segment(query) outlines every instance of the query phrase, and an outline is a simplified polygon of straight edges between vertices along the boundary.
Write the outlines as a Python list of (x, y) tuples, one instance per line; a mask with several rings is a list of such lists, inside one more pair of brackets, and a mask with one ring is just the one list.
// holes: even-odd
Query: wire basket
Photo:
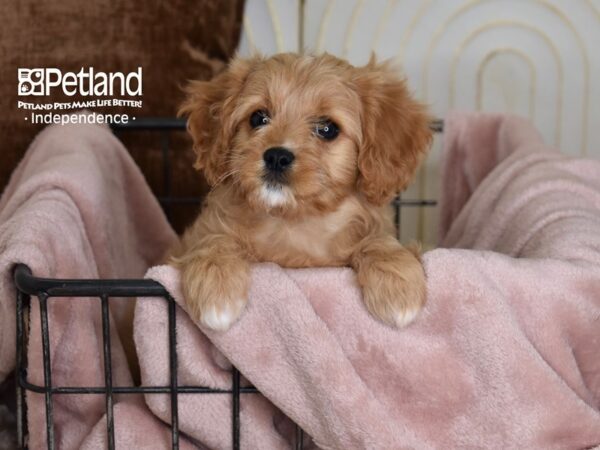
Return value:
[[(56, 449), (53, 416), (53, 397), (59, 395), (104, 395), (107, 427), (107, 443), (110, 450), (115, 449), (114, 422), (113, 408), (115, 394), (169, 394), (171, 414), (171, 449), (179, 449), (178, 408), (178, 394), (231, 395), (232, 445), (234, 449), (240, 449), (240, 395), (257, 394), (257, 388), (240, 386), (240, 373), (236, 368), (232, 369), (230, 389), (214, 389), (202, 386), (182, 386), (178, 385), (176, 319), (176, 302), (162, 285), (152, 280), (136, 279), (85, 280), (81, 279), (47, 279), (33, 276), (27, 266), (21, 264), (15, 268), (17, 348), (16, 357), (17, 421), (17, 441), (20, 448), (27, 448), (27, 433), (25, 391), (43, 394), (45, 398), (46, 437), (48, 449)], [(113, 386), (111, 355), (109, 302), (112, 297), (128, 298), (145, 297), (161, 297), (168, 303), (168, 340), (170, 383), (164, 386)], [(104, 386), (74, 387), (53, 385), (52, 380), (48, 316), (48, 300), (55, 297), (98, 298), (101, 310), (103, 346)], [(185, 121), (171, 118), (148, 118), (112, 127), (116, 135), (130, 131), (145, 131), (156, 134), (161, 146), (165, 196), (157, 198), (170, 219), (170, 204), (177, 203), (199, 204), (202, 199), (195, 197), (182, 198), (171, 195), (170, 134), (185, 132)], [(39, 305), (42, 339), (43, 373), (44, 385), (37, 385), (28, 381), (26, 361), (28, 328), (26, 321), (27, 311), (31, 306), (32, 297), (37, 298)], [(401, 208), (406, 207), (431, 207), (437, 205), (435, 200), (405, 200), (398, 197), (393, 202), (397, 237), (400, 238)], [(302, 449), (304, 444), (304, 432), (296, 425), (295, 440), (295, 449)], [(431, 125), (432, 131), (441, 132), (443, 125), (441, 121), (434, 121)]]

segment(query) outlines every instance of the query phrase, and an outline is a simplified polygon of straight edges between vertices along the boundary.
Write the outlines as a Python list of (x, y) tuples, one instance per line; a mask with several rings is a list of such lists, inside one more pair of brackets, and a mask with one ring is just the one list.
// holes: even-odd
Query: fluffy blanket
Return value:
[[(12, 279), (12, 271), (16, 263), (26, 263), (36, 276), (60, 278), (105, 278), (142, 277), (148, 267), (159, 262), (166, 249), (176, 238), (141, 173), (126, 150), (106, 126), (88, 125), (50, 126), (37, 136), (15, 172), (0, 201), (0, 379), (4, 379), (15, 367), (15, 290)], [(50, 298), (48, 304), (53, 386), (104, 386), (102, 327), (99, 299)], [(60, 449), (78, 448), (105, 412), (104, 396), (99, 395), (53, 395), (56, 446)], [(132, 336), (121, 341), (115, 325), (122, 331), (130, 330), (134, 304), (131, 299), (111, 299), (112, 368), (115, 385), (130, 385), (132, 381), (123, 346)], [(43, 386), (40, 316), (38, 301), (32, 297), (28, 353), (28, 380)], [(33, 449), (46, 448), (44, 395), (27, 391), (29, 447)], [(130, 395), (127, 401), (136, 401)]]
[[(398, 331), (373, 320), (364, 309), (353, 271), (346, 269), (285, 270), (268, 263), (253, 267), (249, 305), (239, 321), (227, 332), (204, 331), (190, 321), (183, 306), (177, 309), (179, 384), (230, 388), (232, 363), (262, 394), (244, 394), (240, 405), (243, 448), (288, 448), (294, 431), (290, 419), (299, 424), (319, 447), (344, 449), (365, 448), (584, 448), (600, 445), (600, 161), (570, 159), (546, 147), (531, 125), (519, 119), (493, 115), (452, 115), (446, 121), (441, 207), (441, 247), (423, 255), (428, 282), (428, 304), (414, 324)], [(14, 289), (10, 272), (17, 262), (27, 263), (37, 276), (72, 278), (140, 277), (176, 239), (158, 205), (126, 151), (104, 126), (50, 127), (36, 139), (0, 201), (0, 375), (3, 379), (14, 366)], [(49, 304), (53, 386), (104, 386), (100, 310), (98, 299), (50, 299)], [(114, 408), (117, 448), (169, 448), (170, 403), (167, 394), (149, 394), (144, 398), (122, 394)], [(179, 395), (181, 447), (228, 448), (231, 444), (231, 405), (227, 394)], [(104, 396), (54, 395), (54, 423), (58, 449), (106, 447)], [(134, 332), (144, 385), (168, 385), (167, 318), (164, 299), (142, 299), (137, 302)], [(42, 384), (39, 307), (33, 298), (28, 352), (30, 381)], [(43, 448), (46, 443), (42, 395), (27, 393), (31, 449)], [(114, 328), (112, 338), (114, 386), (130, 386), (132, 379), (121, 343)], [(146, 276), (162, 282), (182, 306), (178, 272), (169, 266), (152, 268)], [(127, 322), (126, 300), (111, 300), (114, 323)]]
[[(254, 266), (248, 306), (238, 323), (225, 333), (199, 329), (180, 308), (178, 315), (180, 384), (229, 388), (228, 360), (265, 396), (246, 395), (242, 403), (242, 441), (247, 448), (282, 448), (289, 444), (289, 431), (278, 410), (300, 425), (320, 448), (352, 449), (447, 448), (586, 448), (600, 444), (600, 161), (570, 159), (547, 147), (529, 123), (516, 118), (494, 115), (454, 115), (446, 120), (441, 209), (442, 247), (423, 256), (427, 277), (428, 304), (415, 323), (402, 330), (391, 329), (372, 319), (364, 308), (354, 274), (350, 269), (284, 270), (270, 263)], [(168, 384), (166, 313), (164, 301), (145, 299), (136, 306), (135, 334), (145, 384)], [(228, 448), (230, 441), (230, 400), (222, 395), (186, 395), (180, 401), (180, 429), (209, 448)], [(147, 276), (163, 283), (182, 306), (178, 272), (168, 266), (151, 269)], [(149, 396), (145, 399), (155, 415), (169, 421), (169, 404), (166, 396)]]

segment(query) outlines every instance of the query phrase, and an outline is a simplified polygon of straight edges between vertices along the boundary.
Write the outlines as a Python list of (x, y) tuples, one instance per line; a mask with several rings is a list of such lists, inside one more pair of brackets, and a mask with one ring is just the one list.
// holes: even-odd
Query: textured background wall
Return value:
[[(428, 104), (435, 115), (442, 117), (451, 109), (458, 109), (511, 112), (530, 118), (548, 142), (568, 154), (600, 157), (600, 0), (272, 0), (247, 0), (240, 53), (246, 55), (257, 49), (266, 54), (284, 51), (325, 51), (344, 57), (356, 64), (365, 63), (373, 51), (379, 58), (394, 58), (405, 73), (416, 96)], [(435, 209), (412, 211), (404, 209), (402, 219), (402, 240), (416, 237), (429, 245), (436, 245), (437, 215)], [(438, 136), (429, 158), (415, 182), (405, 194), (405, 198), (436, 198), (438, 193), (440, 144)]]

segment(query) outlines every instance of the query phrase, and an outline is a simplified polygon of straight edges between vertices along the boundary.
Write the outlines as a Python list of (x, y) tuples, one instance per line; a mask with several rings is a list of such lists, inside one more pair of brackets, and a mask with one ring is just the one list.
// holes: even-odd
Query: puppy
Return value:
[(235, 59), (225, 71), (210, 82), (192, 82), (187, 89), (188, 97), (182, 107), (197, 156), (195, 167), (202, 170), (211, 188), (198, 219), (184, 234), (171, 262), (181, 269), (183, 291), (191, 317), (214, 330), (227, 330), (239, 316), (247, 300), (250, 263), (268, 261), (287, 267), (351, 266), (356, 272), (366, 307), (371, 314), (387, 324), (400, 327), (412, 321), (425, 301), (425, 277), (419, 257), (395, 240), (389, 201), (410, 182), (431, 140), (428, 117), (423, 106), (411, 98), (404, 82), (385, 64), (370, 63), (363, 67), (355, 67), (331, 55), (313, 56), (280, 54), (269, 58)]

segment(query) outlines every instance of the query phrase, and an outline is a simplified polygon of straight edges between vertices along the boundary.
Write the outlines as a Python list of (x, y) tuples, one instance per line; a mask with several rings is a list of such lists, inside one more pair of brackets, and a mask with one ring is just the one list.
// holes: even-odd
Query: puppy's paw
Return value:
[(228, 330), (241, 314), (247, 301), (248, 274), (245, 265), (220, 264), (213, 261), (200, 261), (186, 265), (182, 272), (182, 288), (186, 302), (188, 312), (194, 322), (199, 323), (213, 330), (222, 331)]
[(205, 326), (211, 329), (219, 331), (227, 331), (231, 326), (240, 316), (246, 302), (242, 299), (234, 300), (229, 299), (220, 301), (219, 304), (210, 305), (200, 311), (200, 322)]
[(403, 327), (414, 321), (425, 302), (425, 278), (422, 266), (417, 259), (395, 258), (376, 261), (367, 266), (363, 266), (358, 273), (358, 279), (363, 291), (363, 298), (368, 311), (376, 318), (389, 325), (397, 327)]

